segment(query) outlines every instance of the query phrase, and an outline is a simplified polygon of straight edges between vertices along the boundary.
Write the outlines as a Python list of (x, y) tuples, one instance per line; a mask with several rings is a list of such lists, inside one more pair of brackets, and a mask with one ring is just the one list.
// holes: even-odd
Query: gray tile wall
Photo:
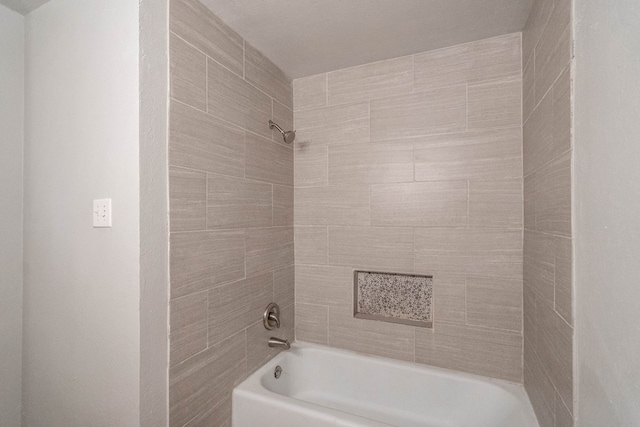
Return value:
[(524, 191), (524, 382), (541, 427), (561, 427), (573, 425), (573, 327), (571, 194), (572, 130), (572, 111), (571, 0), (535, 0), (523, 37)]
[[(283, 143), (280, 134), (269, 130), (268, 120), (272, 118), (286, 128), (293, 126), (291, 81), (278, 68), (196, 0), (171, 0), (170, 35), (171, 91), (169, 157), (170, 179), (171, 274), (170, 327), (170, 426), (201, 425), (230, 426), (231, 392), (234, 386), (274, 355), (277, 351), (266, 346), (270, 335), (293, 339), (294, 306), (293, 149)], [(262, 311), (270, 301), (277, 301), (282, 309), (282, 329), (267, 332), (262, 325)]]
[[(296, 339), (522, 382), (522, 271), (523, 195), (521, 98), (522, 94), (521, 41), (520, 33), (485, 40), (294, 80), (293, 100), (297, 143), (295, 147), (294, 202), (296, 273)], [(353, 269), (425, 274), (434, 275), (434, 330), (353, 318)], [(550, 218), (551, 210), (540, 211), (540, 221), (551, 227), (562, 227)]]

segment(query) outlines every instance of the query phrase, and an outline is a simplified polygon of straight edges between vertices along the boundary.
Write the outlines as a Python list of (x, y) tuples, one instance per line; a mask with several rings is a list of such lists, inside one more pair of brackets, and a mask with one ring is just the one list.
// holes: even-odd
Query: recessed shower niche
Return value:
[(432, 322), (433, 280), (432, 276), (364, 271), (354, 271), (354, 317), (431, 328)]

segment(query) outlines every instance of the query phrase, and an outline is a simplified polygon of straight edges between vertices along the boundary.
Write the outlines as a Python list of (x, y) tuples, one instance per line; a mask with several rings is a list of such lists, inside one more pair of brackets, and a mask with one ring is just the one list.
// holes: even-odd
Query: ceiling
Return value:
[(21, 14), (25, 15), (44, 4), (50, 0), (0, 0), (0, 4), (1, 4)]
[(279, 66), (291, 77), (295, 78), (405, 55), (523, 30), (533, 0), (200, 0), (219, 17)]
[[(284, 70), (290, 77), (295, 78), (406, 55), (523, 30), (533, 0), (200, 0), (219, 17)], [(49, 0), (0, 0), (0, 4), (26, 15)]]

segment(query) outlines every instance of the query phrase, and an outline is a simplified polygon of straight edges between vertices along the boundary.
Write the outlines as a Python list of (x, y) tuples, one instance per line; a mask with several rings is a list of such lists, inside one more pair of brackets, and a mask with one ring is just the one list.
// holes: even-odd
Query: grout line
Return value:
[[(232, 73), (236, 76), (243, 78), (242, 76), (241, 76), (235, 71), (229, 68), (215, 59), (210, 56), (205, 52), (200, 49), (194, 45), (186, 39), (176, 33), (171, 31), (170, 34), (173, 35), (181, 40), (195, 50), (206, 57), (206, 58), (216, 62), (216, 63)], [(244, 53), (243, 56), (244, 58)]]
[[(569, 60), (555, 78), (554, 80), (547, 90), (542, 96), (539, 101), (535, 103), (535, 105), (532, 109), (527, 119), (523, 121), (523, 126), (528, 123), (531, 118), (534, 114), (540, 105), (545, 99), (553, 90), (563, 74), (568, 70), (566, 69), (571, 67), (572, 60)], [(535, 92), (536, 92), (535, 87), (536, 89), (535, 81), (536, 83), (535, 76), (535, 61), (534, 64), (534, 75), (533, 90), (534, 102), (536, 101)]]
[(562, 152), (556, 156), (539, 166), (535, 169), (527, 174), (523, 176), (523, 179), (528, 177), (535, 173), (537, 173), (543, 168), (548, 165), (557, 160), (561, 157), (573, 151), (573, 146), (565, 151)]
[(241, 131), (279, 145), (280, 146), (293, 150), (293, 145), (287, 145), (273, 140), (271, 136), (266, 136), (242, 127), (236, 124), (222, 118), (211, 113), (206, 112), (188, 104), (174, 98), (171, 98), (171, 102), (175, 102), (205, 114), (218, 120), (229, 126), (234, 128), (234, 130)]

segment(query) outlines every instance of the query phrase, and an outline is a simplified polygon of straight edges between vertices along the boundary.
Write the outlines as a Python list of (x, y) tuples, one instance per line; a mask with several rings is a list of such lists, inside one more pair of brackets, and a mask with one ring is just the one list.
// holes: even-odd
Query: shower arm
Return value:
[(276, 123), (271, 120), (269, 120), (269, 125), (270, 129), (273, 129), (274, 127), (283, 135), (285, 134), (284, 130)]

